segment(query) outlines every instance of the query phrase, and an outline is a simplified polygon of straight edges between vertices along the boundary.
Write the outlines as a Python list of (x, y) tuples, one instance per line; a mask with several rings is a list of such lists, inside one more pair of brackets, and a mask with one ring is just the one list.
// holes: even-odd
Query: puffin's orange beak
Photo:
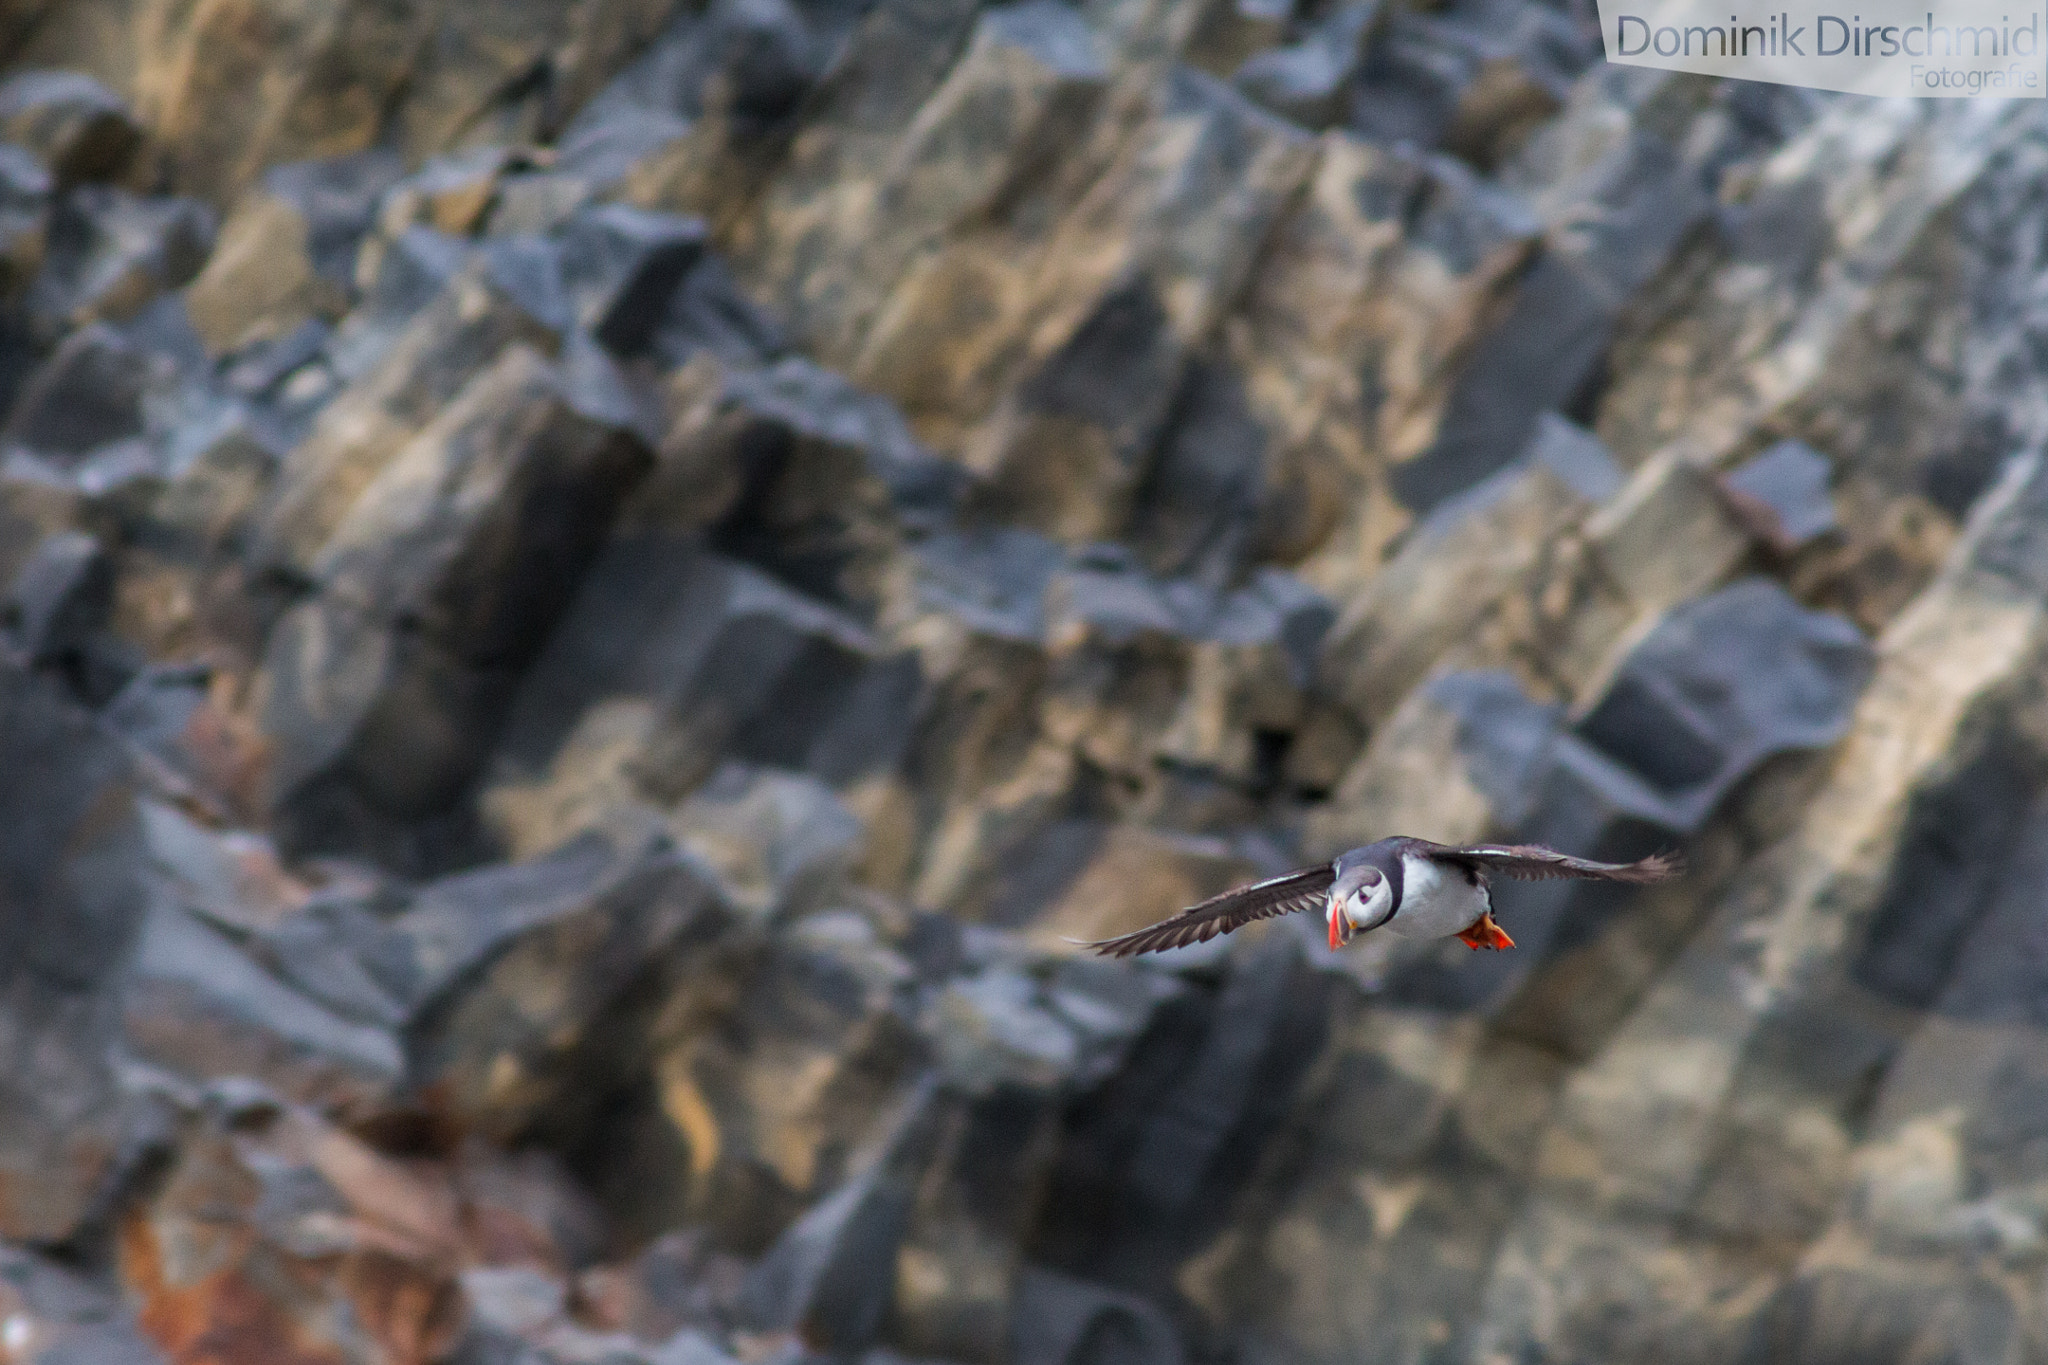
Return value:
[(1350, 937), (1350, 926), (1341, 909), (1333, 906), (1329, 910), (1326, 915), (1328, 926), (1328, 938), (1329, 946), (1333, 951), (1343, 946)]

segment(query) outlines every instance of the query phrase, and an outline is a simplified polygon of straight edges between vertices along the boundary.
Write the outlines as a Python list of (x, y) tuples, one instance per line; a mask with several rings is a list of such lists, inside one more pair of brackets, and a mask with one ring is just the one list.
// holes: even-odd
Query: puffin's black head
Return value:
[(1397, 852), (1392, 846), (1393, 841), (1385, 841), (1342, 853), (1332, 866), (1336, 876), (1325, 904), (1332, 950), (1347, 942), (1355, 930), (1376, 928), (1392, 917), (1398, 905)]

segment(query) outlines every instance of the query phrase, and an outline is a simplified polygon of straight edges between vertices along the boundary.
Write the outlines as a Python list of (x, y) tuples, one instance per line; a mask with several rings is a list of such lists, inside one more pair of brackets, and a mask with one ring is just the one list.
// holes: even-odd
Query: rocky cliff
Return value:
[[(0, 1360), (48, 1365), (605, 1365), (1770, 1362), (2018, 1364), (2048, 1346), (2048, 351), (2048, 118), (2027, 102), (1874, 102), (1605, 66), (1584, 3), (1337, 0), (624, 0), (454, 5), (431, 0), (0, 0)], [(1386, 834), (1541, 840), (1596, 857), (1684, 847), (1689, 877), (1648, 891), (1552, 882), (1502, 887), (1511, 954), (1366, 941), (1339, 955), (1293, 920), (1132, 964), (1073, 950), (1246, 879)]]

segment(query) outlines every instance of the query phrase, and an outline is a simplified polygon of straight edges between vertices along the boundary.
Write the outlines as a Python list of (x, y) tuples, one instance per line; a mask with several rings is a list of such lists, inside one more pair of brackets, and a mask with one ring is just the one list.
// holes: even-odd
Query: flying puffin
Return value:
[(1634, 883), (1656, 882), (1676, 875), (1682, 868), (1676, 856), (1660, 853), (1628, 864), (1605, 863), (1575, 857), (1538, 845), (1446, 846), (1418, 838), (1392, 837), (1342, 853), (1332, 862), (1295, 871), (1215, 896), (1149, 927), (1118, 937), (1082, 945), (1108, 956), (1122, 957), (1201, 943), (1251, 922), (1321, 906), (1328, 923), (1330, 948), (1337, 949), (1356, 932), (1384, 927), (1398, 936), (1421, 939), (1457, 937), (1475, 950), (1512, 948), (1514, 940), (1493, 920), (1488, 877), (1491, 872), (1515, 879), (1579, 878)]

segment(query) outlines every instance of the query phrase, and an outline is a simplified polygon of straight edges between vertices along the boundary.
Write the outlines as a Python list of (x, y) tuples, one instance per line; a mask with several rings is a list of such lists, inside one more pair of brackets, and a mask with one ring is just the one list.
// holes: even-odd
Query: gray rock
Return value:
[(1564, 482), (1589, 504), (1602, 504), (1621, 489), (1625, 475), (1605, 445), (1592, 432), (1554, 413), (1542, 413), (1522, 459), (1544, 468)]
[[(621, 1270), (630, 1307), (623, 1316), (629, 1331), (642, 1340), (664, 1341), (664, 1350), (676, 1351), (675, 1365), (691, 1365), (690, 1356), (722, 1349), (710, 1335), (726, 1317), (750, 1267), (740, 1257), (715, 1249), (702, 1228), (662, 1234), (638, 1252)], [(701, 1365), (716, 1365), (715, 1359)]]
[(1285, 571), (1269, 567), (1256, 571), (1245, 586), (1230, 592), (1217, 593), (1198, 580), (1157, 578), (1145, 572), (1122, 547), (1102, 544), (1072, 555), (1063, 569), (1048, 579), (1057, 596), (1049, 628), (1057, 633), (1065, 626), (1082, 625), (1109, 644), (1123, 644), (1144, 635), (1174, 636), (1240, 646), (1271, 645), (1284, 654), (1293, 677), (1304, 682), (1335, 614), (1330, 602)]
[(1908, 1361), (1931, 1353), (1974, 1364), (2010, 1357), (2020, 1336), (2019, 1309), (2004, 1290), (1988, 1278), (1938, 1273), (1930, 1277), (1921, 1267), (1827, 1269), (1802, 1275), (1779, 1292), (1756, 1318), (1739, 1360), (1745, 1365), (1788, 1359), (1823, 1361)]
[(1066, 77), (1103, 77), (1108, 69), (1101, 46), (1091, 28), (1070, 8), (1037, 0), (1026, 0), (986, 11), (981, 24), (988, 41), (1025, 50), (1040, 66)]
[(71, 333), (28, 380), (0, 438), (57, 462), (60, 467), (72, 465), (107, 444), (139, 438), (143, 433), (142, 399), (149, 380), (149, 365), (141, 351), (106, 324), (92, 323)]
[(1775, 444), (1722, 478), (1722, 486), (1739, 513), (1763, 542), (1781, 554), (1790, 554), (1838, 525), (1835, 509), (1829, 490), (1831, 467), (1825, 457), (1801, 441), (1787, 440)]
[(948, 1082), (968, 1094), (985, 1095), (1003, 1087), (1047, 1093), (1061, 1088), (1079, 1069), (1081, 1040), (1074, 1026), (1051, 1007), (1033, 976), (1014, 967), (992, 969), (954, 979), (934, 1003), (925, 1023)]
[(1390, 144), (1407, 141), (1424, 148), (1443, 146), (1485, 167), (1497, 162), (1539, 121), (1560, 107), (1571, 80), (1598, 56), (1598, 47), (1563, 15), (1539, 6), (1469, 0), (1428, 13), (1392, 15), (1372, 44), (1350, 97), (1349, 125), (1372, 139)]
[(1532, 701), (1512, 674), (1489, 672), (1454, 672), (1429, 681), (1425, 694), (1457, 720), (1456, 743), (1475, 787), (1487, 800), (1502, 824), (1511, 827), (1529, 816), (1532, 797), (1564, 721), (1561, 707)]
[(1057, 1149), (1059, 1105), (1051, 1096), (1002, 1090), (976, 1101), (953, 1123), (921, 1182), (897, 1260), (906, 1273), (899, 1273), (887, 1331), (891, 1345), (919, 1356), (944, 1360), (1008, 1359), (1017, 1288), (1024, 1261), (1024, 1247), (1039, 1221), (1046, 1176)]
[(109, 1059), (119, 1031), (119, 1001), (109, 992), (83, 993), (34, 976), (19, 974), (0, 986), (0, 1057), (6, 1061), (5, 1118), (0, 1120), (0, 1189), (7, 1201), (0, 1228), (11, 1240), (57, 1245), (89, 1230), (117, 1205), (137, 1161), (161, 1133), (143, 1130), (144, 1108), (123, 1091)]
[(112, 186), (85, 184), (58, 196), (50, 218), (44, 267), (30, 286), (26, 302), (32, 322), (43, 335), (52, 337), (99, 318), (118, 320), (132, 315), (158, 295), (187, 283), (205, 262), (217, 227), (217, 214), (194, 199), (146, 198)]
[(487, 235), (494, 237), (542, 236), (557, 231), (571, 216), (591, 203), (595, 191), (587, 181), (576, 176), (546, 172), (530, 172), (507, 176), (500, 184), (491, 206)]
[(381, 972), (386, 985), (412, 1010), (431, 1005), (466, 975), (477, 971), (526, 932), (564, 918), (600, 899), (632, 873), (640, 860), (636, 851), (621, 852), (597, 836), (587, 836), (531, 863), (490, 867), (429, 882), (392, 930), (405, 953)]
[(650, 1352), (650, 1365), (729, 1365), (735, 1358), (704, 1333), (685, 1328)]
[[(570, 209), (626, 180), (633, 170), (689, 132), (690, 121), (666, 110), (641, 107), (612, 118), (592, 117), (588, 107), (558, 141), (549, 186), (538, 193), (558, 203), (573, 195), (580, 202), (569, 204)], [(500, 213), (517, 208), (519, 192), (515, 177), (500, 189)]]
[(729, 762), (677, 807), (667, 824), (681, 848), (717, 873), (726, 900), (761, 919), (779, 918), (819, 904), (840, 890), (865, 841), (865, 828), (822, 781)]
[(367, 898), (322, 895), (259, 937), (260, 952), (284, 981), (349, 1020), (395, 1030), (411, 1016), (410, 1006), (399, 984), (413, 980), (414, 963), (406, 934), (392, 929)]
[(1322, 982), (1305, 969), (1292, 943), (1275, 934), (1253, 951), (1234, 958), (1211, 1025), (1186, 1067), (1154, 1101), (1150, 1112), (1140, 1124), (1124, 1170), (1133, 1207), (1165, 1224), (1184, 1223), (1203, 1201), (1231, 1188), (1239, 1178), (1223, 1159), (1229, 1143), (1244, 1140), (1249, 1129), (1277, 1120), (1284, 1095), (1299, 1076), (1300, 1060), (1322, 1025), (1317, 1008)]
[(567, 1307), (567, 1289), (557, 1278), (531, 1266), (483, 1266), (466, 1271), (462, 1277), (463, 1289), (479, 1326), (515, 1339), (531, 1337), (563, 1315)]
[(1851, 623), (1829, 614), (1806, 611), (1769, 580), (1748, 579), (1675, 610), (1627, 658), (1602, 698), (1568, 734), (1559, 709), (1529, 700), (1513, 677), (1499, 673), (1449, 674), (1427, 684), (1430, 696), (1457, 718), (1458, 745), (1472, 780), (1505, 828), (1527, 828), (1531, 820), (1550, 822), (1561, 846), (1599, 837), (1616, 820), (1639, 820), (1680, 834), (1697, 829), (1731, 788), (1772, 754), (1824, 747), (1842, 735), (1872, 663), (1869, 643)]
[(700, 220), (639, 210), (620, 203), (582, 209), (568, 216), (557, 236), (530, 234), (493, 238), (481, 248), (491, 280), (530, 313), (562, 332), (583, 328), (619, 355), (633, 354), (645, 348), (662, 320), (679, 285), (702, 253), (706, 231)]
[(718, 73), (702, 85), (703, 99), (744, 133), (763, 133), (791, 115), (824, 70), (830, 51), (809, 28), (802, 13), (788, 0), (715, 0), (709, 8), (706, 53), (710, 70)]
[(661, 403), (657, 392), (645, 380), (643, 369), (624, 365), (588, 332), (572, 332), (562, 346), (558, 368), (563, 396), (573, 411), (596, 422), (631, 433), (650, 449), (659, 445), (662, 435)]
[(95, 1322), (66, 1335), (35, 1357), (33, 1365), (161, 1365), (165, 1358), (154, 1342), (142, 1334), (135, 1326), (125, 1322)]
[(707, 23), (702, 13), (687, 11), (673, 15), (652, 42), (579, 110), (563, 129), (557, 145), (569, 146), (605, 129), (626, 126), (643, 117), (660, 116), (688, 123), (700, 112), (701, 82), (706, 71), (703, 42)]
[(1336, 610), (1332, 602), (1300, 578), (1272, 565), (1256, 570), (1242, 589), (1222, 596), (1204, 634), (1209, 638), (1231, 646), (1272, 645), (1284, 656), (1294, 687), (1306, 687), (1317, 663), (1327, 633), (1335, 622)]
[(288, 163), (267, 169), (259, 183), (264, 192), (295, 207), (306, 222), (306, 249), (315, 274), (346, 287), (354, 285), (359, 246), (374, 224), (380, 199), (403, 176), (403, 160), (395, 151), (380, 148), (336, 157)]
[(1275, 112), (1310, 127), (1324, 128), (1344, 115), (1346, 87), (1357, 72), (1368, 38), (1381, 12), (1376, 0), (1340, 5), (1295, 43), (1253, 54), (1231, 76), (1232, 83), (1252, 99)]
[(880, 396), (860, 391), (836, 374), (792, 356), (758, 370), (736, 370), (727, 381), (727, 397), (735, 407), (760, 421), (782, 428), (790, 439), (849, 452), (860, 460), (867, 475), (882, 484), (898, 514), (914, 522), (937, 518), (951, 509), (959, 484), (957, 473), (918, 441), (896, 406)]
[[(1806, 611), (1769, 580), (1751, 579), (1677, 609), (1631, 653), (1600, 703), (1568, 731), (1558, 708), (1535, 703), (1505, 674), (1452, 674), (1429, 684), (1431, 695), (1457, 719), (1457, 745), (1473, 786), (1489, 802), (1493, 827), (1585, 856), (1623, 861), (1652, 852), (1670, 837), (1698, 831), (1734, 785), (1774, 754), (1824, 747), (1842, 736), (1872, 664), (1870, 644), (1840, 617)], [(1503, 1004), (1537, 961), (1593, 939), (1627, 902), (1627, 889), (1595, 884), (1500, 882), (1495, 904), (1516, 937), (1517, 954), (1472, 958), (1440, 951), (1409, 958), (1391, 975), (1388, 993), (1403, 1003), (1447, 1010), (1488, 1010)]]
[(129, 761), (123, 747), (48, 683), (11, 666), (0, 666), (1, 753), (17, 778), (0, 789), (0, 809), (6, 833), (0, 840), (0, 890), (17, 909), (0, 929), (0, 945), (17, 968), (77, 989), (105, 979), (118, 968), (140, 919), (141, 832), (131, 799)]
[(329, 360), (344, 380), (354, 380), (370, 372), (410, 321), (437, 298), (462, 269), (468, 259), (469, 245), (461, 239), (417, 224), (405, 229), (377, 252), (367, 278), (356, 276), (362, 300), (343, 320), (326, 348)]
[(753, 367), (778, 359), (789, 349), (779, 326), (743, 292), (721, 257), (706, 254), (686, 275), (651, 334), (648, 345), (662, 361), (679, 366), (702, 350), (733, 367)]
[(1247, 276), (1256, 254), (1310, 168), (1310, 140), (1300, 128), (1266, 112), (1223, 82), (1182, 65), (1146, 87), (1145, 153), (1120, 158), (1100, 193), (1105, 212), (1085, 241), (1101, 243), (1113, 268), (1076, 270), (1071, 284), (1083, 296), (1062, 302), (1057, 333), (1037, 339), (993, 415), (981, 424), (969, 459), (991, 477), (979, 503), (1071, 543), (1122, 534), (1152, 453), (1170, 422), (1193, 353)]
[(171, 775), (173, 781), (189, 787), (203, 787), (195, 757), (187, 745), (191, 724), (206, 702), (207, 669), (188, 666), (146, 666), (138, 670), (98, 713), (105, 732), (122, 740), (145, 766)]
[(379, 233), (386, 237), (395, 236), (409, 226), (425, 223), (448, 233), (470, 234), (483, 222), (499, 177), (530, 165), (529, 158), (521, 151), (502, 146), (470, 144), (425, 157), (414, 172), (388, 189), (377, 211)]
[(477, 249), (486, 277), (493, 287), (534, 318), (557, 333), (568, 332), (575, 324), (575, 313), (564, 276), (562, 245), (558, 239), (534, 234), (491, 239)]
[[(1477, 348), (1465, 376), (1452, 393), (1437, 441), (1424, 455), (1400, 468), (1395, 479), (1396, 493), (1410, 506), (1421, 512), (1477, 483), (1502, 465), (1501, 451), (1519, 448), (1539, 411), (1566, 404), (1597, 363), (1608, 343), (1619, 292), (1556, 256), (1545, 255), (1523, 281), (1515, 311)], [(1675, 202), (1667, 196), (1659, 207)]]
[(386, 1030), (341, 1018), (270, 975), (225, 937), (175, 905), (165, 903), (154, 908), (144, 930), (133, 977), (124, 990), (124, 1031), (127, 1044), (136, 1055), (197, 1080), (229, 1075), (254, 1077), (291, 1100), (345, 1112), (366, 1110), (391, 1094), (405, 1071), (397, 1040)]
[(1152, 470), (1135, 494), (1131, 539), (1154, 570), (1169, 576), (1190, 576), (1217, 583), (1232, 577), (1260, 550), (1261, 532), (1269, 535), (1279, 511), (1266, 505), (1267, 433), (1252, 413), (1241, 374), (1221, 356), (1203, 355), (1191, 364), (1177, 409)]
[(541, 1348), (478, 1323), (474, 1328), (465, 1332), (448, 1357), (452, 1365), (560, 1365), (556, 1359)]
[(10, 1347), (29, 1365), (161, 1365), (165, 1357), (138, 1329), (130, 1312), (124, 1310), (118, 1287), (46, 1256), (10, 1247), (0, 1250), (0, 1293), (6, 1300)]
[(1045, 592), (1066, 558), (1062, 547), (1035, 532), (1007, 527), (965, 530), (945, 529), (910, 547), (919, 604), (962, 622), (975, 632), (999, 639), (1032, 642), (1045, 638)]
[(225, 401), (165, 432), (161, 447), (162, 487), (147, 509), (147, 530), (140, 533), (165, 547), (200, 560), (245, 551), (290, 435), (275, 413)]
[(27, 150), (0, 142), (0, 300), (12, 300), (27, 283), (41, 263), (45, 242), (45, 232), (54, 182), (48, 171)]
[(1873, 666), (1871, 645), (1853, 624), (1837, 616), (1806, 611), (1770, 580), (1747, 579), (1677, 609), (1629, 656), (1603, 698), (1576, 728), (1581, 736), (1627, 764), (1666, 796), (1681, 829), (1695, 828), (1740, 778), (1772, 754), (1827, 746), (1846, 732), (1852, 708)]
[(896, 1253), (907, 1228), (917, 1180), (928, 1160), (949, 1104), (928, 1084), (908, 1098), (892, 1132), (868, 1160), (865, 1168), (827, 1196), (782, 1234), (750, 1274), (740, 1301), (741, 1316), (753, 1328), (799, 1331), (805, 1339), (834, 1352), (856, 1352), (873, 1343), (883, 1325), (895, 1288)]
[(887, 766), (907, 743), (920, 687), (914, 658), (891, 654), (859, 623), (749, 568), (663, 536), (629, 536), (614, 543), (594, 567), (580, 595), (520, 692), (500, 752), (501, 781), (539, 776), (557, 761), (580, 719), (610, 698), (639, 700), (651, 729), (635, 781), (666, 803), (705, 781), (725, 758), (807, 771), (835, 787)]
[(137, 744), (154, 749), (173, 740), (182, 731), (192, 713), (204, 700), (208, 672), (202, 665), (151, 666), (139, 672), (126, 689), (101, 712), (101, 722), (107, 729)]
[(292, 610), (270, 634), (264, 665), (270, 683), (264, 725), (279, 738), (275, 761), (268, 771), (267, 805), (287, 848), (316, 853), (378, 847), (383, 826), (402, 818), (422, 820), (456, 800), (483, 758), (516, 681), (509, 669), (469, 664), (435, 641), (395, 629), (349, 604), (322, 597)]
[(1512, 309), (1476, 347), (1449, 395), (1434, 445), (1395, 471), (1393, 489), (1407, 506), (1425, 511), (1491, 474), (1524, 448), (1542, 412), (1568, 406), (1606, 351), (1621, 304), (1664, 264), (1685, 234), (1706, 215), (1709, 205), (1699, 168), (1652, 134), (1636, 132), (1591, 197), (1547, 233), (1544, 251), (1520, 283)]
[(1186, 1357), (1179, 1333), (1158, 1306), (1140, 1297), (1042, 1269), (1033, 1269), (1023, 1278), (1017, 1295), (1010, 1358), (1020, 1365), (1106, 1365), (1112, 1361), (1149, 1365), (1176, 1365)]
[(133, 804), (133, 772), (125, 749), (49, 681), (0, 664), (0, 768), (10, 775), (0, 786), (0, 896), (11, 909), (0, 926), (0, 1053), (6, 1060), (0, 1095), (0, 1235), (43, 1242), (61, 1242), (95, 1214), (129, 1158), (135, 1110), (118, 1092), (106, 1054), (118, 1026), (119, 1005), (114, 994), (146, 909), (140, 831)]
[(28, 148), (49, 167), (62, 187), (88, 180), (110, 180), (119, 177), (143, 142), (144, 132), (125, 102), (90, 76), (67, 71), (26, 71), (0, 82), (0, 140)]
[(1077, 1040), (1076, 1062), (1068, 1083), (1081, 1092), (1107, 1081), (1121, 1069), (1133, 1048), (1163, 1006), (1182, 997), (1186, 989), (1178, 979), (1162, 973), (1126, 970), (1114, 964), (1083, 956), (1060, 961), (1043, 986), (1043, 998), (1050, 1011), (1072, 1030)]
[(708, 232), (701, 220), (639, 210), (623, 204), (607, 204), (580, 212), (570, 218), (561, 231), (564, 283), (576, 323), (617, 354), (628, 355), (643, 350), (666, 313), (680, 283), (701, 255)]
[[(1184, 356), (1153, 282), (1140, 273), (1101, 296), (1058, 350), (1051, 354), (1017, 391), (1020, 404), (1036, 416), (1099, 426), (1118, 461), (1134, 469), (1168, 418), (1180, 378)], [(1186, 73), (1179, 101), (1223, 124), (1235, 110), (1202, 110), (1203, 103), (1219, 104), (1196, 73)]]
[[(1858, 1176), (1834, 1213), (1835, 1226), (1924, 1257), (1920, 1271), (1953, 1285), (1968, 1275), (1940, 1262), (1955, 1253), (2015, 1259), (2033, 1254), (2044, 1240), (2043, 1212), (2034, 1192), (2043, 1176), (2042, 1152), (2031, 1136), (2041, 1109), (2045, 1079), (2033, 1045), (2045, 1009), (2041, 956), (2031, 945), (2031, 894), (2044, 866), (2043, 810), (2037, 797), (1993, 850), (1988, 839), (1957, 849), (1967, 859), (1945, 869), (1957, 883), (1931, 907), (1941, 932), (1922, 932), (1918, 980), (1900, 971), (1904, 947), (1895, 903), (1884, 906), (1885, 917), (1853, 971), (1857, 984), (1879, 990), (1890, 1001), (1923, 1005), (1929, 1012), (1908, 1035), (1806, 1027), (1797, 1060), (1824, 1076), (1827, 1050), (1847, 1050), (1862, 1064), (1884, 1067), (1859, 1144)], [(1827, 1098), (1840, 1105), (1846, 1088), (1834, 1083)], [(1915, 853), (1932, 852), (1923, 840)]]
[(79, 654), (105, 625), (112, 605), (113, 573), (107, 555), (97, 539), (79, 532), (60, 532), (41, 541), (9, 586), (4, 606), (0, 608), (0, 625), (13, 645), (32, 663), (56, 663)]
[(231, 393), (250, 398), (263, 397), (282, 380), (321, 354), (333, 330), (325, 321), (313, 317), (283, 335), (256, 344), (246, 349), (227, 366), (221, 376), (222, 385)]
[(550, 868), (496, 869), (430, 885), (391, 929), (411, 946), (416, 967), (410, 998), (416, 1012), (408, 1031), (415, 1080), (475, 1130), (509, 1141), (566, 1106), (579, 1110), (591, 1103), (584, 1081), (591, 1069), (621, 1056), (637, 1062), (645, 1046), (638, 1038), (614, 1036), (598, 1027), (615, 1001), (660, 963), (674, 968), (694, 960), (724, 937), (733, 921), (710, 881), (685, 860), (665, 851), (591, 849), (571, 844)]
[(515, 348), (479, 378), (367, 488), (313, 564), (322, 591), (274, 630), (265, 664), (273, 683), (267, 723), (280, 742), (271, 775), (273, 803), (282, 808), (304, 797), (313, 803), (298, 819), (336, 799), (360, 799), (370, 811), (423, 813), (450, 802), (480, 765), (519, 670), (538, 651), (646, 456), (633, 438), (574, 412), (557, 371), (524, 348)]
[[(525, 346), (550, 355), (560, 343), (555, 329), (489, 285), (481, 270), (464, 270), (386, 343), (378, 340), (353, 360), (368, 360), (370, 366), (321, 412), (308, 436), (290, 451), (265, 502), (250, 560), (263, 569), (275, 569), (294, 579), (312, 579), (314, 562), (365, 491), (428, 424), (512, 346)], [(422, 246), (422, 262), (431, 262), (443, 240), (426, 238), (435, 246)]]
[[(1853, 968), (1855, 980), (1885, 999), (1916, 1008), (1930, 1008), (1941, 1001), (1957, 961), (1985, 910), (1995, 903), (2008, 849), (2022, 858), (2033, 844), (2027, 819), (2028, 796), (2037, 783), (2031, 758), (2017, 746), (1992, 746), (1945, 781), (1917, 794), (1906, 814), (1899, 853)], [(1996, 1017), (2027, 1008), (2015, 997), (1987, 987), (1980, 1005)], [(2008, 964), (2016, 984), (2028, 979), (2030, 955), (2016, 952)], [(1963, 1004), (1966, 1015), (1978, 1006)]]
[(310, 897), (310, 889), (285, 870), (266, 836), (247, 830), (218, 830), (202, 825), (176, 807), (160, 800), (144, 799), (138, 802), (150, 861), (161, 878), (160, 889), (166, 898), (234, 936), (271, 930), (298, 910)]
[[(741, 931), (699, 953), (673, 955), (640, 998), (658, 1003), (658, 1016), (648, 1032), (653, 1064), (626, 1070), (607, 1129), (621, 1136), (614, 1159), (596, 1177), (609, 1197), (629, 1200), (628, 1225), (653, 1232), (678, 1226), (700, 1226), (718, 1247), (753, 1248), (768, 1246), (811, 1204), (865, 1166), (863, 1153), (891, 1127), (929, 1061), (911, 1022), (919, 992), (914, 969), (860, 912), (835, 908), (803, 917), (771, 937)], [(715, 1259), (706, 1268), (716, 1283), (724, 1273)]]

